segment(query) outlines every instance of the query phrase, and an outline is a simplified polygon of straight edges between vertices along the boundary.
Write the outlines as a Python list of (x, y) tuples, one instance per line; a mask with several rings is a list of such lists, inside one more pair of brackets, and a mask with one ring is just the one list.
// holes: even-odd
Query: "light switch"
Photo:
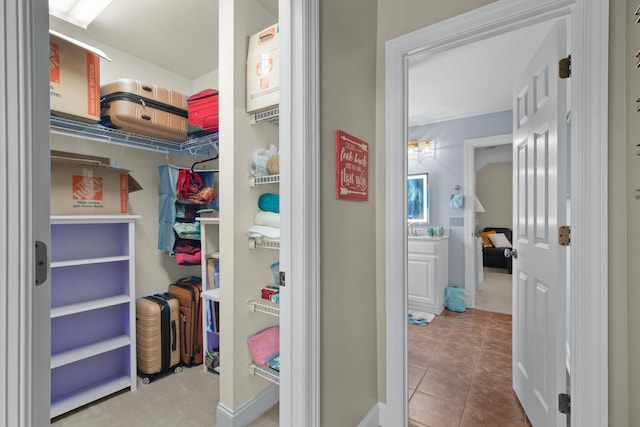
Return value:
[(450, 226), (464, 226), (464, 217), (451, 217), (450, 220)]

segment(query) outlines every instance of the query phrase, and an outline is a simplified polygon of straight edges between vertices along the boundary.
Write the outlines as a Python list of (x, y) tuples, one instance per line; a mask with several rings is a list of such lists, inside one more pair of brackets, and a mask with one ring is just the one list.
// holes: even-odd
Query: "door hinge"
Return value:
[(46, 244), (40, 241), (35, 241), (35, 282), (36, 286), (42, 285), (47, 279), (48, 271), (48, 257), (47, 248)]
[(571, 55), (568, 56), (568, 57), (560, 59), (559, 64), (559, 76), (561, 79), (565, 79), (571, 77)]
[(571, 406), (571, 399), (569, 394), (564, 393), (560, 393), (558, 396), (558, 408), (559, 412), (563, 414), (568, 415), (570, 414)]
[(569, 226), (560, 226), (558, 232), (558, 242), (560, 246), (570, 246), (571, 240), (571, 227)]
[(278, 275), (279, 279), (279, 286), (285, 287), (285, 272), (281, 271), (280, 270)]

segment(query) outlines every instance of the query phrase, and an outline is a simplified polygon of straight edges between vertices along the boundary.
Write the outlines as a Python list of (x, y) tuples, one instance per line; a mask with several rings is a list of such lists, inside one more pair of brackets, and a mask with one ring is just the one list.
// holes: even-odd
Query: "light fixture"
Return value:
[(487, 212), (483, 206), (476, 195), (474, 195), (474, 212), (479, 213)]
[[(476, 195), (474, 195), (474, 212), (477, 213), (481, 213), (486, 212), (485, 208), (483, 206)], [(476, 236), (479, 235), (480, 230), (479, 229), (479, 219), (477, 215), (474, 215), (474, 219), (475, 233)]]
[(413, 138), (408, 141), (408, 158), (421, 161), (423, 158), (430, 157), (434, 157), (435, 151), (435, 145), (434, 141), (429, 139), (420, 140)]
[(110, 4), (112, 0), (49, 0), (49, 14), (64, 20), (82, 28), (86, 29), (91, 22)]

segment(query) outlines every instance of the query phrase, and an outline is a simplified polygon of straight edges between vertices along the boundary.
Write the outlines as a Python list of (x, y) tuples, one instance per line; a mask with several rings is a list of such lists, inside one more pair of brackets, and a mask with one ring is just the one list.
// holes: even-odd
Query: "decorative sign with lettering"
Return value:
[(340, 199), (363, 201), (368, 201), (368, 143), (340, 130), (336, 130), (336, 197)]

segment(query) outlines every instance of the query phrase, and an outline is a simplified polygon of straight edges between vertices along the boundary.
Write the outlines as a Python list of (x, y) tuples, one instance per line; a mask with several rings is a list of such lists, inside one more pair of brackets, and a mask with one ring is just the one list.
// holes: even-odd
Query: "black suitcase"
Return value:
[(179, 303), (177, 299), (166, 293), (162, 293), (140, 298), (136, 301), (136, 356), (138, 373), (143, 379), (143, 383), (148, 384), (153, 380), (155, 375), (165, 374), (172, 370), (179, 373), (182, 369), (180, 362), (180, 352)]

